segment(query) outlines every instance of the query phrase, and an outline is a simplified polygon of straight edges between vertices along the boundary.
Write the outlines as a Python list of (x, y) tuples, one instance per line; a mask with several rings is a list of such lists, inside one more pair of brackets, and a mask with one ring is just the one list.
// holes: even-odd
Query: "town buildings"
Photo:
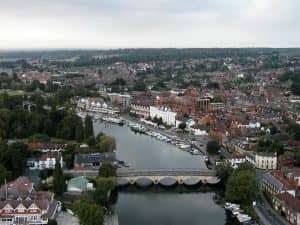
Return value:
[(172, 111), (171, 110), (170, 108), (162, 107), (158, 107), (150, 106), (150, 116), (153, 120), (156, 116), (156, 118), (161, 118), (163, 123), (171, 126), (175, 126), (176, 128), (176, 117), (177, 113)]
[(274, 197), (274, 206), (275, 210), (279, 211), (280, 214), (285, 217), (288, 222), (293, 225), (300, 225), (300, 200), (289, 193), (288, 192), (284, 192), (284, 193), (279, 194)]
[(98, 113), (109, 114), (119, 114), (120, 110), (116, 107), (107, 106), (109, 105), (101, 98), (81, 98), (76, 101), (77, 103), (77, 108), (79, 111), (88, 112)]
[(285, 217), (287, 221), (294, 225), (300, 225), (300, 171), (296, 169), (288, 169), (286, 170), (279, 170), (271, 172), (268, 172), (264, 174), (260, 184), (263, 191), (269, 193), (272, 198), (272, 201), (274, 205), (275, 210), (279, 211), (280, 214)]

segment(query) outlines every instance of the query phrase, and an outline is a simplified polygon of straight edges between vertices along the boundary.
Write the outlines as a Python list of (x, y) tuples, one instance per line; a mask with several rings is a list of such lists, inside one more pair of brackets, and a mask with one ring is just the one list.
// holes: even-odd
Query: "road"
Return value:
[(64, 211), (60, 212), (57, 218), (56, 217), (57, 223), (59, 225), (79, 225), (79, 223), (78, 218), (66, 212), (62, 212)]

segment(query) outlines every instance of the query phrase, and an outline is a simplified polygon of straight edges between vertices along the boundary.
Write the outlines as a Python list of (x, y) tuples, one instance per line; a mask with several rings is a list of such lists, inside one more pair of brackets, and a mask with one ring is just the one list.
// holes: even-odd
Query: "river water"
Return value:
[[(120, 225), (218, 225), (231, 224), (226, 221), (226, 216), (224, 210), (221, 205), (216, 204), (213, 199), (216, 194), (214, 191), (203, 192), (189, 191), (157, 191), (157, 189), (163, 190), (163, 188), (157, 187), (154, 192), (150, 187), (150, 189), (135, 191), (121, 190), (118, 194), (118, 199), (115, 205), (115, 209), (118, 216)], [(95, 133), (103, 132), (115, 137), (117, 141), (117, 158), (124, 161), (133, 168), (207, 168), (201, 156), (192, 155), (179, 149), (175, 146), (145, 135), (132, 132), (126, 125), (122, 127), (117, 125), (94, 123)]]

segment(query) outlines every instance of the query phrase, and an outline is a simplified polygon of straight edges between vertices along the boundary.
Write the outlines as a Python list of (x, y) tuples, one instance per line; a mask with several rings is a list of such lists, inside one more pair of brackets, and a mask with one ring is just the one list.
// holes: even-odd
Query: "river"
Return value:
[[(118, 194), (118, 198), (115, 206), (115, 210), (118, 216), (120, 225), (218, 225), (231, 224), (226, 222), (226, 216), (224, 210), (221, 205), (216, 204), (213, 197), (217, 194), (213, 191), (202, 192), (190, 191), (182, 191), (167, 190), (160, 187), (155, 187), (136, 191), (120, 190)], [(197, 155), (192, 155), (179, 149), (175, 146), (145, 135), (132, 132), (126, 125), (122, 127), (117, 125), (94, 123), (95, 133), (103, 132), (115, 137), (117, 141), (117, 158), (124, 161), (133, 168), (207, 168), (201, 156)]]

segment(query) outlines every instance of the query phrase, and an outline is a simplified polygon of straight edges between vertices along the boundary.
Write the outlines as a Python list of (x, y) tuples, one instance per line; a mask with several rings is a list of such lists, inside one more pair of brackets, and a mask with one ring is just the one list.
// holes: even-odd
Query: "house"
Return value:
[(0, 191), (0, 225), (22, 224), (35, 225), (45, 225), (48, 223), (48, 219), (54, 219), (56, 215), (61, 209), (61, 203), (55, 200), (54, 199), (54, 194), (50, 192), (46, 191), (38, 192), (34, 190), (33, 183), (31, 183), (27, 177), (20, 177), (15, 180), (7, 184), (1, 186)]
[(170, 110), (172, 109), (165, 107), (160, 107), (150, 106), (150, 116), (152, 119), (156, 117), (157, 118), (162, 118), (162, 122), (168, 125), (172, 126), (176, 126), (176, 117), (177, 113)]
[(277, 155), (276, 153), (264, 152), (257, 152), (255, 155), (255, 167), (259, 169), (262, 169), (273, 170), (277, 169)]
[(76, 154), (75, 156), (74, 163), (74, 167), (77, 168), (96, 167), (100, 166), (103, 162), (107, 161), (108, 162), (112, 162), (112, 163), (116, 161), (116, 156), (114, 152), (109, 152), (101, 153), (95, 152), (97, 153), (80, 154)]
[(142, 105), (135, 104), (131, 104), (130, 114), (131, 113), (132, 113), (144, 118), (148, 118), (150, 115), (150, 106)]
[(275, 171), (269, 172), (264, 174), (261, 181), (261, 185), (262, 189), (268, 192), (272, 195), (281, 194), (279, 193), (287, 192), (292, 195), (296, 197), (296, 193), (300, 186), (300, 171), (293, 171), (287, 170), (288, 171), (277, 170), (279, 171)]
[(300, 200), (294, 196), (287, 192), (283, 192), (275, 196), (273, 200), (274, 204), (274, 208), (281, 213), (281, 215), (285, 217), (292, 225), (300, 225)]
[(93, 183), (90, 183), (88, 179), (87, 179), (83, 176), (79, 176), (81, 177), (76, 177), (69, 180), (67, 188), (68, 193), (69, 192), (80, 192), (78, 193), (89, 190), (93, 190)]
[(283, 192), (287, 190), (287, 188), (281, 180), (280, 180), (275, 176), (272, 173), (268, 172), (263, 175), (261, 182), (261, 186), (264, 191), (266, 191), (272, 195), (278, 194)]
[(54, 169), (57, 162), (59, 162), (62, 168), (63, 166), (63, 160), (62, 156), (60, 152), (48, 152), (44, 154), (38, 159), (29, 159), (27, 162), (27, 167), (31, 170), (35, 170), (50, 169)]
[(244, 154), (233, 154), (229, 157), (228, 161), (229, 160), (231, 167), (235, 169), (238, 168), (239, 164), (246, 162), (246, 155)]
[(119, 110), (111, 107), (102, 99), (100, 98), (96, 98), (81, 98), (80, 99), (76, 101), (77, 105), (77, 109), (80, 111), (82, 111), (87, 112), (85, 111), (98, 113), (113, 114), (118, 114), (119, 112)]
[(122, 107), (126, 108), (130, 106), (131, 102), (131, 96), (127, 94), (112, 93), (108, 93), (107, 95), (113, 103), (118, 105), (122, 105)]

